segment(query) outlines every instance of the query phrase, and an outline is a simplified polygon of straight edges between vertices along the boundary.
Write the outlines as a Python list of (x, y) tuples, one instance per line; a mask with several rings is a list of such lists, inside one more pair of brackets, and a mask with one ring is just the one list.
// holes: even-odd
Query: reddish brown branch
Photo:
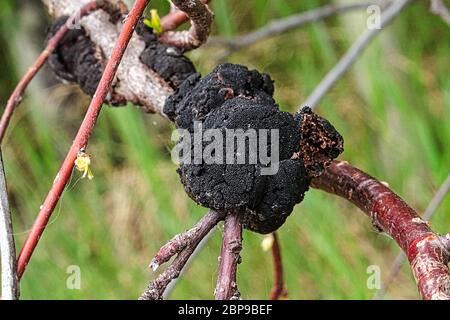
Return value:
[(43, 50), (34, 63), (28, 70), (22, 78), (14, 90), (9, 99), (0, 120), (0, 145), (2, 142), (6, 131), (14, 111), (22, 101), (24, 93), (29, 84), (39, 71), (64, 37), (73, 25), (76, 20), (106, 5), (106, 1), (99, 0), (97, 1), (92, 1), (81, 8), (78, 12), (74, 13), (58, 31), (48, 42), (46, 48)]
[(334, 161), (322, 176), (313, 180), (312, 186), (340, 196), (352, 202), (368, 215), (376, 227), (390, 235), (407, 255), (420, 293), (423, 299), (450, 299), (450, 273), (448, 268), (450, 245), (450, 235), (441, 236), (433, 232), (427, 223), (397, 195), (387, 187), (372, 177), (347, 163)]
[(112, 53), (93, 98), (88, 108), (88, 110), (69, 151), (40, 210), (36, 219), (19, 255), (18, 262), (18, 278), (22, 276), (34, 250), (64, 189), (71, 175), (77, 155), (81, 149), (85, 149), (101, 109), (103, 102), (111, 87), (111, 84), (117, 71), (118, 67), (139, 19), (150, 0), (137, 0), (134, 5), (125, 21), (118, 40)]
[[(171, 12), (165, 16), (161, 18), (161, 25), (164, 31), (164, 32), (169, 31), (171, 31), (177, 28), (189, 20), (189, 16), (184, 12), (177, 9), (176, 6), (171, 3), (172, 7), (171, 8)], [(210, 0), (202, 0), (203, 4), (208, 4)]]
[[(203, 2), (199, 0), (172, 0), (172, 2), (176, 7), (187, 15), (191, 21), (191, 28), (187, 31), (169, 31), (162, 34), (159, 41), (187, 50), (191, 50), (197, 48), (206, 42), (211, 30), (211, 26), (213, 19), (213, 14)], [(164, 31), (164, 24), (168, 25), (167, 18), (162, 21)], [(181, 22), (180, 17), (177, 16), (177, 23)], [(170, 15), (176, 15), (177, 12), (169, 14)], [(174, 21), (174, 17), (170, 18)]]
[(278, 300), (283, 298), (287, 298), (287, 291), (285, 287), (284, 280), (284, 272), (282, 262), (281, 250), (279, 238), (277, 232), (272, 233), (273, 240), (272, 249), (271, 247), (272, 254), (274, 273), (274, 283), (270, 295), (270, 300)]
[(161, 300), (165, 291), (170, 282), (178, 277), (189, 259), (199, 244), (217, 224), (224, 218), (224, 214), (210, 210), (193, 228), (184, 233), (178, 235), (173, 238), (159, 250), (150, 264), (150, 266), (154, 271), (162, 264), (170, 260), (173, 256), (177, 255), (172, 264), (150, 284), (144, 293), (140, 297), (141, 300)]
[(240, 292), (238, 291), (236, 275), (237, 273), (237, 266), (241, 261), (240, 251), (242, 250), (242, 226), (239, 214), (237, 213), (229, 213), (225, 219), (224, 233), (220, 258), (217, 281), (215, 292), (215, 296), (216, 300), (221, 300), (240, 299)]

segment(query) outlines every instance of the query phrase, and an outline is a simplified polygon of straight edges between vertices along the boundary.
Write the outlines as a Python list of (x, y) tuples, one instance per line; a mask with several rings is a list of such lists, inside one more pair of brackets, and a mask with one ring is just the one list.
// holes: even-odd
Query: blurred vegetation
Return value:
[[(206, 212), (185, 195), (169, 155), (171, 126), (158, 116), (144, 114), (137, 108), (130, 106), (122, 108), (104, 108), (88, 150), (93, 156), (94, 181), (78, 180), (80, 174), (75, 171), (71, 184), (66, 190), (22, 280), (22, 299), (135, 299), (154, 276), (146, 267), (155, 251), (175, 234), (193, 225)], [(437, 17), (429, 13), (427, 1), (417, 1), (376, 39), (353, 68), (323, 100), (318, 111), (335, 125), (345, 138), (345, 152), (341, 157), (384, 181), (418, 211), (422, 212), (448, 173), (450, 161), (450, 61), (449, 56), (450, 28)], [(366, 287), (368, 265), (379, 265), (384, 278), (399, 249), (387, 236), (377, 233), (363, 214), (343, 200), (312, 189), (279, 232), (290, 299), (370, 299), (375, 292)], [(61, 85), (46, 68), (33, 83), (11, 124), (3, 149), (18, 246), (22, 244), (86, 110), (88, 100), (76, 87)], [(366, 11), (362, 10), (328, 19), (259, 43), (230, 56), (229, 61), (246, 65), (268, 73), (275, 79), (277, 100), (284, 110), (295, 111), (325, 74), (366, 27)], [(24, 1), (2, 0), (0, 4), (0, 101), (3, 106), (14, 85), (42, 48), (48, 18), (40, 1)], [(262, 26), (272, 19), (283, 17), (329, 3), (325, 1), (260, 0), (256, 1), (213, 0), (212, 5), (216, 15), (214, 35), (233, 36)], [(261, 235), (245, 232), (243, 259), (238, 275), (239, 285), (243, 298), (267, 299), (272, 283), (271, 254), (260, 249)], [(170, 298), (212, 299), (222, 231), (221, 226), (177, 285)], [(419, 298), (409, 268), (406, 264), (387, 294), (388, 298)], [(204, 75), (214, 67), (220, 49), (202, 48), (189, 54)], [(431, 223), (436, 232), (450, 231), (450, 197), (446, 198)], [(66, 287), (67, 267), (78, 264), (82, 274), (81, 290), (70, 290)], [(167, 11), (167, 1), (154, 0), (151, 5)]]

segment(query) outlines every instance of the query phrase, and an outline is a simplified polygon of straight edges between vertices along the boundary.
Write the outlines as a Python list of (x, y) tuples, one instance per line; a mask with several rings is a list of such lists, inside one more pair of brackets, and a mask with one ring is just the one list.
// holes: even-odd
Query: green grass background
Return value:
[[(94, 181), (77, 180), (80, 174), (76, 172), (36, 250), (21, 283), (22, 299), (136, 299), (154, 276), (146, 267), (158, 248), (175, 234), (193, 225), (206, 212), (185, 195), (169, 155), (171, 126), (158, 116), (145, 114), (133, 106), (122, 108), (104, 108), (89, 146), (93, 159)], [(331, 121), (345, 137), (345, 152), (341, 157), (385, 182), (421, 213), (449, 172), (450, 156), (450, 27), (428, 11), (429, 1), (418, 1), (403, 12), (370, 46), (352, 69), (326, 96), (317, 111)], [(368, 265), (379, 265), (384, 280), (399, 249), (388, 236), (377, 233), (361, 212), (341, 199), (312, 189), (279, 231), (290, 299), (371, 299), (375, 292), (366, 287)], [(3, 151), (18, 247), (22, 244), (86, 110), (89, 101), (75, 86), (65, 86), (52, 81), (47, 68), (34, 82), (14, 117), (4, 143)], [(269, 73), (275, 81), (277, 100), (284, 111), (295, 111), (326, 73), (366, 27), (366, 11), (360, 11), (331, 18), (261, 42), (232, 55), (227, 60)], [(4, 105), (16, 82), (37, 55), (49, 20), (40, 1), (22, 1), (2, 0), (0, 5), (0, 103)], [(269, 21), (313, 8), (334, 1), (242, 0), (213, 0), (212, 7), (215, 12), (214, 35), (233, 36), (262, 26)], [(271, 254), (260, 249), (261, 235), (245, 232), (242, 264), (239, 268), (238, 281), (243, 299), (266, 299), (272, 283)], [(222, 231), (222, 225), (178, 283), (170, 298), (212, 299)], [(405, 265), (385, 297), (398, 299), (419, 298), (409, 267)], [(189, 54), (204, 75), (216, 65), (220, 48), (202, 48)], [(450, 231), (450, 200), (448, 196), (430, 223), (437, 232)], [(69, 290), (66, 284), (70, 264), (81, 268), (81, 290)], [(152, 6), (168, 10), (166, 1), (154, 0)]]

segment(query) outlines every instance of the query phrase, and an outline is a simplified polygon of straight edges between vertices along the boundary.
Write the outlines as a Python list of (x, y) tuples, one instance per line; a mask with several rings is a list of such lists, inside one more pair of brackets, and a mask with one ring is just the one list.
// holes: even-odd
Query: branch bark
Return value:
[(149, 285), (145, 292), (141, 295), (140, 300), (161, 300), (169, 284), (174, 280), (178, 278), (189, 259), (194, 253), (199, 244), (220, 221), (224, 219), (224, 214), (211, 210), (192, 228), (184, 233), (177, 235), (161, 248), (150, 263), (150, 268), (154, 271), (162, 264), (170, 260), (173, 256), (177, 255), (172, 264)]
[(202, 1), (198, 0), (171, 0), (174, 5), (180, 10), (186, 13), (191, 21), (191, 28), (187, 31), (169, 31), (162, 34), (159, 41), (187, 50), (191, 50), (200, 47), (207, 40), (211, 30), (211, 27), (214, 15)]
[(420, 293), (423, 299), (450, 299), (450, 274), (448, 265), (450, 254), (450, 234), (443, 236), (434, 233), (426, 222), (398, 196), (387, 187), (372, 177), (344, 162), (334, 161), (331, 166), (327, 168), (324, 174), (311, 182), (313, 187), (341, 196), (356, 205), (371, 218), (373, 224), (380, 230), (384, 231), (394, 239), (407, 256)]
[[(173, 91), (171, 87), (155, 72), (140, 61), (140, 56), (145, 47), (145, 43), (138, 37), (132, 37), (129, 43), (113, 82), (114, 94), (122, 97), (126, 100), (142, 107), (147, 112), (161, 113), (166, 99)], [(122, 20), (115, 24), (111, 23), (109, 14), (100, 10), (81, 19), (80, 24), (94, 43), (99, 46), (105, 57), (111, 56), (122, 29)], [(55, 17), (59, 17), (63, 15), (70, 15), (78, 10), (91, 0), (41, 0), (47, 7), (50, 14)], [(116, 0), (112, 2), (121, 7), (126, 6), (120, 1)]]
[(40, 210), (36, 219), (19, 255), (18, 264), (18, 275), (19, 280), (23, 274), (31, 256), (46, 226), (61, 195), (71, 176), (78, 153), (86, 148), (89, 139), (91, 135), (105, 98), (109, 91), (125, 51), (135, 28), (146, 6), (150, 0), (137, 0), (130, 12), (125, 22), (106, 66), (98, 87), (90, 104), (84, 119), (60, 169), (48, 194)]
[[(432, 217), (441, 203), (444, 199), (447, 194), (450, 190), (450, 174), (449, 174), (432, 199), (426, 209), (421, 218), (426, 221), (430, 221)], [(380, 290), (378, 290), (373, 299), (381, 299), (385, 294), (387, 290), (397, 275), (400, 271), (402, 266), (406, 260), (406, 255), (402, 252), (400, 252), (395, 259), (390, 269), (390, 271), (385, 281)]]
[[(183, 11), (179, 10), (173, 3), (174, 2), (170, 2), (171, 6), (171, 9), (170, 13), (165, 16), (161, 18), (161, 25), (164, 31), (164, 32), (171, 31), (175, 29), (183, 24), (189, 20), (189, 16)], [(204, 0), (202, 1), (205, 5), (209, 3), (209, 0)]]
[(287, 298), (288, 293), (285, 287), (284, 277), (284, 273), (282, 261), (281, 250), (279, 238), (277, 232), (272, 233), (273, 240), (272, 249), (271, 247), (274, 272), (274, 281), (270, 296), (270, 300), (278, 300), (282, 298)]
[(242, 250), (242, 225), (240, 219), (240, 215), (237, 213), (228, 213), (225, 219), (224, 233), (220, 258), (218, 272), (217, 283), (215, 291), (215, 296), (216, 300), (234, 300), (240, 298), (240, 293), (237, 286), (237, 266), (241, 261), (240, 251)]
[(9, 206), (6, 182), (2, 156), (0, 151), (0, 237), (1, 271), (1, 280), (2, 284), (1, 297), (4, 300), (17, 300), (19, 297), (19, 287), (17, 275), (16, 252), (13, 229), (12, 223), (12, 219)]

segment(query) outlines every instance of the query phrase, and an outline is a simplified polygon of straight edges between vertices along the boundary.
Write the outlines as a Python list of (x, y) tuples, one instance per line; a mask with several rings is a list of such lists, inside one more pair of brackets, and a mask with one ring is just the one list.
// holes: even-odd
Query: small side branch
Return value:
[[(213, 14), (205, 4), (199, 0), (172, 0), (172, 3), (180, 10), (186, 13), (186, 15), (191, 19), (191, 28), (187, 31), (170, 31), (166, 32), (160, 37), (160, 41), (187, 50), (191, 50), (199, 47), (204, 43), (205, 43), (210, 33), (213, 19)], [(162, 21), (167, 25), (167, 22)]]
[(345, 54), (339, 61), (327, 74), (317, 86), (302, 105), (303, 106), (308, 106), (314, 109), (324, 96), (348, 70), (371, 42), (396, 16), (398, 16), (407, 5), (412, 3), (415, 0), (399, 0), (394, 2), (381, 14), (380, 28), (368, 29), (363, 33), (359, 37)]
[(224, 233), (220, 258), (218, 272), (217, 283), (215, 291), (215, 296), (216, 300), (232, 300), (240, 298), (240, 293), (237, 287), (237, 266), (241, 261), (240, 251), (242, 250), (242, 226), (239, 214), (237, 213), (228, 213), (225, 219)]
[[(171, 31), (175, 29), (183, 24), (189, 20), (189, 16), (183, 11), (179, 10), (172, 2), (170, 2), (171, 6), (171, 9), (170, 13), (165, 16), (161, 18), (161, 25), (164, 32)], [(202, 0), (203, 4), (208, 4), (210, 0)]]
[(149, 285), (145, 292), (141, 295), (140, 300), (161, 300), (168, 285), (179, 276), (190, 257), (193, 255), (198, 245), (219, 222), (224, 219), (224, 213), (220, 213), (212, 210), (210, 210), (193, 228), (181, 234), (177, 235), (161, 248), (150, 263), (150, 267), (154, 272), (162, 264), (170, 260), (173, 256), (177, 255), (172, 264)]
[(38, 57), (34, 63), (22, 78), (16, 87), (8, 100), (7, 104), (0, 120), (0, 144), (2, 143), (6, 130), (12, 117), (13, 113), (23, 99), (23, 95), (29, 84), (39, 71), (54, 51), (60, 42), (73, 25), (76, 20), (106, 5), (106, 1), (92, 1), (82, 7), (79, 11), (75, 12), (49, 41), (46, 47)]
[(347, 4), (334, 4), (326, 5), (322, 7), (290, 16), (286, 18), (275, 20), (260, 28), (247, 34), (230, 39), (216, 38), (211, 38), (208, 44), (222, 46), (227, 49), (225, 56), (265, 39), (276, 36), (300, 27), (309, 23), (312, 23), (340, 13), (349, 12), (358, 9), (366, 8), (373, 4), (385, 4), (387, 1), (366, 1)]
[(287, 298), (288, 293), (285, 287), (284, 277), (284, 273), (282, 261), (281, 250), (279, 238), (277, 232), (273, 232), (271, 236), (273, 237), (273, 242), (271, 250), (272, 252), (272, 256), (274, 272), (274, 281), (272, 289), (270, 295), (270, 300), (278, 300), (283, 298)]
[(344, 162), (334, 161), (320, 177), (313, 179), (311, 186), (343, 197), (357, 206), (370, 217), (374, 226), (391, 236), (405, 253), (409, 261), (420, 293), (423, 299), (450, 299), (450, 274), (448, 265), (450, 254), (450, 235), (441, 236), (433, 232), (427, 223), (410, 207), (390, 189), (372, 177)]
[(2, 157), (0, 152), (0, 242), (1, 264), (1, 280), (2, 284), (1, 297), (4, 300), (17, 300), (19, 297), (19, 287), (17, 275), (16, 254), (15, 243), (13, 234), (12, 219), (9, 206), (6, 182)]

